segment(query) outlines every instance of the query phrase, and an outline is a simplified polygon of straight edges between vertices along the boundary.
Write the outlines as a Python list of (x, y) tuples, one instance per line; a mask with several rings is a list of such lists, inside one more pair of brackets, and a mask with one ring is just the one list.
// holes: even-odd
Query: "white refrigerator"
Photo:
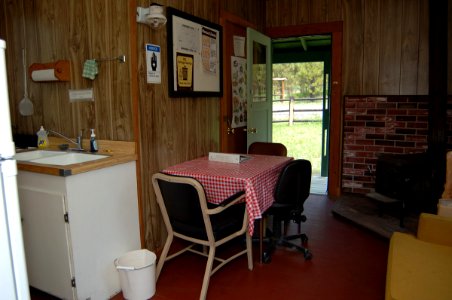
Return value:
[(12, 137), (6, 71), (5, 55), (6, 43), (0, 39), (0, 289), (1, 299), (30, 299), (22, 233), (17, 185), (17, 165), (14, 159), (15, 151), (15, 146)]

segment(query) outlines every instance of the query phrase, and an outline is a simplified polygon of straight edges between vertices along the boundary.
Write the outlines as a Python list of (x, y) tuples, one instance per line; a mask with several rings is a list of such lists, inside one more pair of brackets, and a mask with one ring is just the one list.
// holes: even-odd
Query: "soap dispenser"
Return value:
[(40, 130), (37, 132), (38, 140), (37, 145), (39, 149), (44, 149), (48, 147), (49, 142), (47, 132), (41, 124)]
[(91, 129), (90, 144), (90, 152), (96, 152), (98, 151), (98, 147), (95, 132), (94, 134), (94, 129)]

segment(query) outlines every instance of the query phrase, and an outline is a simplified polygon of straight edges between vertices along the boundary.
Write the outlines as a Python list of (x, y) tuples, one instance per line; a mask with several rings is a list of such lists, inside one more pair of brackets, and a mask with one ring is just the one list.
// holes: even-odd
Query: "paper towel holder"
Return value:
[[(59, 60), (55, 62), (45, 63), (33, 63), (33, 64), (29, 66), (29, 75), (32, 79), (33, 81), (38, 82), (61, 81), (70, 81), (70, 61), (68, 60)], [(48, 70), (52, 70), (53, 68), (54, 73), (54, 77), (57, 79), (49, 80), (46, 79), (42, 80), (37, 80), (33, 79), (32, 74), (34, 72)]]

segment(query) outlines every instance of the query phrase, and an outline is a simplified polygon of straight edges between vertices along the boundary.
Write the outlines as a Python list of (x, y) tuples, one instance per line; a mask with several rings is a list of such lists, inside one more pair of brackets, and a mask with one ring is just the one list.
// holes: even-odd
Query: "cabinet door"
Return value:
[(60, 193), (54, 193), (37, 189), (24, 187), (19, 187), (19, 191), (21, 214), (29, 284), (34, 287), (60, 298), (69, 299), (76, 299), (75, 290), (71, 284), (73, 273), (71, 259), (69, 229), (64, 217), (66, 212), (65, 195)]

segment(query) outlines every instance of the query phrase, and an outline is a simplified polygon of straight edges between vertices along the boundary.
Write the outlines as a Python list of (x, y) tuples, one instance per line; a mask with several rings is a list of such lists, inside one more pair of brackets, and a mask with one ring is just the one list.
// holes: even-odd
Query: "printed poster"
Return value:
[(231, 128), (234, 128), (246, 126), (247, 122), (247, 106), (246, 83), (247, 82), (246, 75), (246, 59), (239, 57), (231, 57), (231, 69), (232, 97), (232, 117)]
[(203, 27), (202, 30), (202, 52), (201, 54), (203, 67), (204, 71), (214, 74), (216, 74), (217, 70), (218, 61), (217, 60), (217, 35), (216, 31)]

